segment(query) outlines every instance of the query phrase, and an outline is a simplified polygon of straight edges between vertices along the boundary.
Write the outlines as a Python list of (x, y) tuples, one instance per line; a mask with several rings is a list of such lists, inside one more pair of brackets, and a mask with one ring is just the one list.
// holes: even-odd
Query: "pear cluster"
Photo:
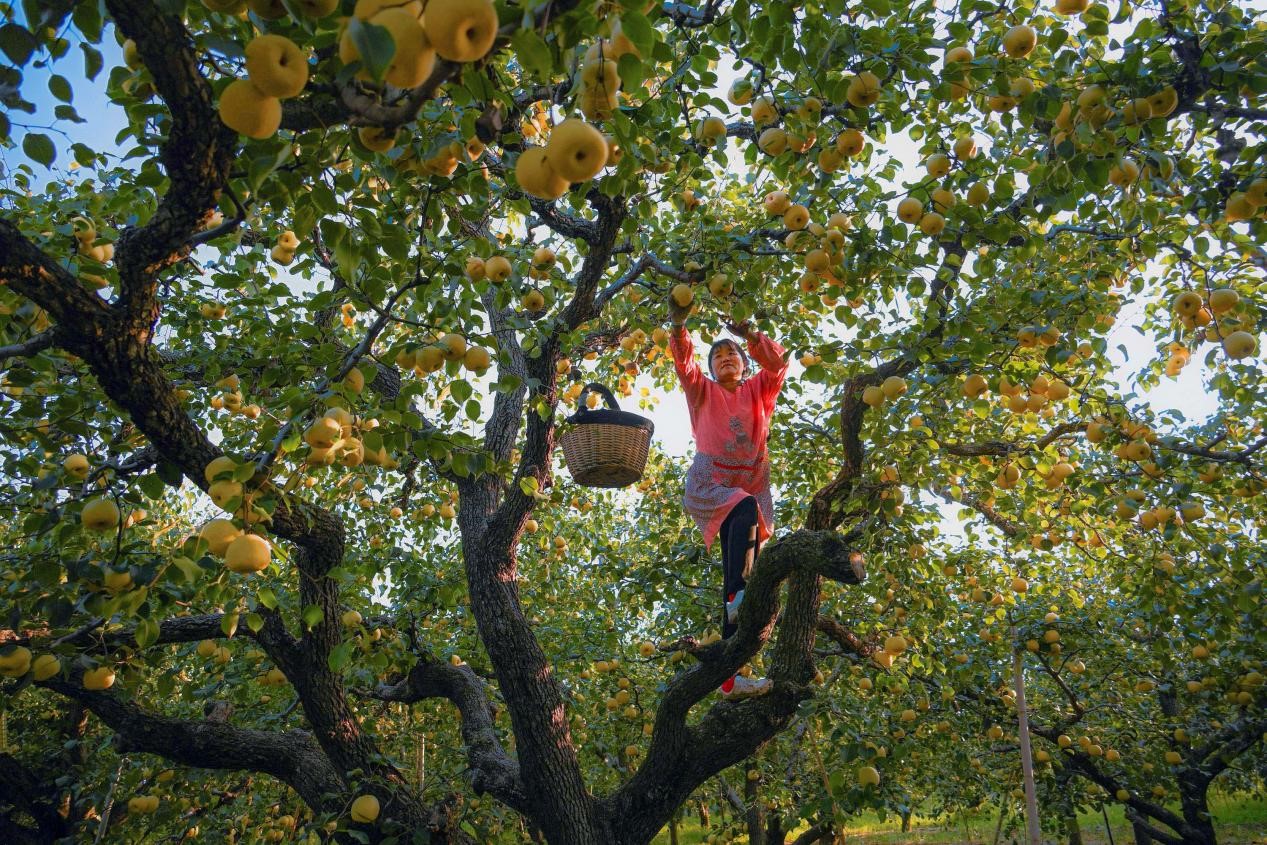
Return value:
[(541, 199), (554, 200), (566, 193), (571, 183), (588, 181), (598, 175), (607, 165), (609, 154), (608, 141), (598, 129), (583, 119), (569, 118), (554, 126), (547, 145), (527, 148), (519, 157), (516, 167), (516, 177), (522, 189), (530, 195)]
[[(1184, 290), (1172, 297), (1170, 307), (1176, 321), (1183, 329), (1199, 332), (1199, 337), (1207, 341), (1221, 343), (1228, 358), (1237, 359), (1254, 356), (1259, 348), (1254, 332), (1255, 318), (1243, 309), (1241, 297), (1234, 288), (1221, 288), (1208, 292), (1208, 298), (1195, 290)], [(1168, 375), (1175, 376), (1187, 362), (1190, 354), (1187, 345), (1172, 342), (1168, 348), (1170, 355), (1166, 371)]]
[[(429, 0), (424, 11), (421, 0), (357, 0), (352, 17), (344, 22), (338, 45), (338, 59), (345, 65), (363, 63), (358, 35), (364, 25), (386, 30), (395, 47), (387, 68), (360, 67), (357, 78), (374, 83), (373, 70), (381, 71), (382, 80), (395, 88), (408, 89), (421, 85), (431, 74), (438, 59), (461, 63), (481, 60), (493, 47), (500, 25), (492, 0)], [(219, 111), (222, 121), (232, 129), (251, 138), (266, 139), (278, 132), (282, 118), (281, 100), (300, 95), (309, 81), (309, 60), (304, 50), (285, 36), (262, 33), (245, 46), (246, 79), (233, 80), (220, 95)], [(285, 16), (288, 8), (277, 0), (203, 0), (211, 10), (236, 15), (249, 6), (263, 20), (276, 20)], [(360, 142), (373, 152), (391, 148), (395, 132), (367, 126), (360, 131)], [(323, 18), (336, 11), (338, 0), (299, 0), (293, 5), (306, 18)]]

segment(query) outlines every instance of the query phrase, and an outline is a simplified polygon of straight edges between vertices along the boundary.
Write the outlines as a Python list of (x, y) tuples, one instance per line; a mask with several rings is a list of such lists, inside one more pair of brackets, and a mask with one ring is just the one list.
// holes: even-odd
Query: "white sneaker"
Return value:
[(733, 599), (725, 602), (726, 615), (728, 623), (733, 624), (737, 623), (737, 615), (739, 607), (743, 600), (744, 596), (744, 590), (740, 589), (735, 594)]
[(730, 692), (722, 691), (722, 697), (726, 700), (739, 700), (764, 695), (772, 689), (772, 683), (768, 678), (754, 679), (738, 675), (734, 677), (734, 682)]

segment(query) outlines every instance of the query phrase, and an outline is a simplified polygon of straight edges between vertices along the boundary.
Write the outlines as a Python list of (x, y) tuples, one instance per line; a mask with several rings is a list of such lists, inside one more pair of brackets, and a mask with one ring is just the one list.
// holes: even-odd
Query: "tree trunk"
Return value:
[(1216, 835), (1208, 805), (1208, 792), (1209, 780), (1191, 770), (1181, 772), (1178, 778), (1182, 811), (1187, 828), (1182, 833), (1186, 845), (1216, 845)]
[(1083, 845), (1083, 838), (1076, 814), (1071, 813), (1065, 816), (1065, 825), (1068, 838), (1068, 845)]
[(758, 781), (745, 777), (744, 795), (746, 807), (746, 821), (750, 845), (765, 845), (764, 828), (764, 809), (759, 797)]
[(785, 845), (786, 833), (783, 829), (782, 822), (782, 814), (775, 812), (768, 816), (765, 838), (766, 845)]
[(701, 828), (706, 829), (710, 827), (710, 816), (708, 808), (706, 804), (703, 800), (698, 800), (698, 815)]
[(678, 832), (678, 823), (679, 817), (677, 813), (670, 819), (669, 828), (670, 845), (679, 845)]
[(1153, 839), (1149, 833), (1145, 824), (1140, 820), (1133, 820), (1132, 824), (1135, 840), (1135, 845), (1153, 845)]
[(912, 812), (908, 809), (902, 812), (901, 817), (901, 833), (910, 833)]

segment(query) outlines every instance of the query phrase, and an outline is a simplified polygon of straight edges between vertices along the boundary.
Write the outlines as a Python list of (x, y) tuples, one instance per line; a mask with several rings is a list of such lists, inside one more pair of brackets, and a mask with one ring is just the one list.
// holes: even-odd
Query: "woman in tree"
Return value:
[[(746, 322), (728, 325), (728, 330), (747, 341), (749, 353), (762, 369), (753, 377), (746, 354), (737, 342), (728, 338), (715, 341), (708, 353), (709, 379), (695, 361), (693, 344), (684, 324), (690, 309), (669, 305), (673, 329), (670, 346), (679, 380), (685, 391), (697, 453), (686, 477), (684, 505), (702, 532), (707, 549), (719, 535), (722, 543), (724, 620), (723, 636), (728, 638), (735, 632), (738, 609), (743, 599), (745, 584), (762, 543), (771, 536), (774, 524), (767, 442), (770, 420), (788, 368), (786, 350)], [(733, 676), (720, 688), (725, 698), (749, 697), (770, 691), (770, 680)]]

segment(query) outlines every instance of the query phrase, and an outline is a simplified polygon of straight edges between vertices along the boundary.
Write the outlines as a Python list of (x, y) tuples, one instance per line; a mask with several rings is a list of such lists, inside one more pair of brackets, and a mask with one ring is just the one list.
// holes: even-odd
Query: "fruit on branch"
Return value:
[(524, 192), (539, 199), (554, 200), (566, 194), (569, 188), (569, 181), (556, 173), (548, 157), (546, 147), (530, 147), (521, 153), (516, 163), (515, 173), (517, 181)]
[(846, 90), (846, 98), (850, 104), (858, 108), (867, 108), (878, 101), (881, 93), (881, 83), (876, 74), (870, 71), (864, 71), (852, 77)]
[(385, 152), (391, 150), (396, 144), (396, 130), (383, 127), (360, 127), (357, 132), (358, 141), (370, 152)]
[(38, 682), (47, 680), (57, 675), (61, 672), (61, 665), (60, 661), (56, 656), (49, 654), (43, 654), (33, 660), (32, 665), (32, 672), (34, 680)]
[(783, 191), (774, 191), (765, 195), (763, 199), (763, 206), (767, 214), (780, 216), (786, 213), (792, 204), (788, 194)]
[(1223, 341), (1223, 348), (1228, 357), (1235, 359), (1245, 358), (1255, 354), (1257, 350), (1257, 341), (1254, 335), (1247, 331), (1239, 330), (1227, 335)]
[(857, 774), (857, 781), (859, 785), (864, 788), (875, 787), (879, 785), (880, 781), (880, 775), (877, 769), (871, 766), (863, 766), (858, 769)]
[(952, 163), (949, 157), (943, 153), (936, 153), (928, 158), (926, 162), (926, 171), (931, 178), (938, 179), (942, 178), (948, 174), (951, 168)]
[(309, 76), (308, 64), (305, 55), (293, 41), (281, 35), (265, 34), (253, 38), (245, 47), (245, 66), (249, 80), (260, 92), (268, 96), (284, 99), (298, 96), (307, 84)]
[(726, 137), (727, 129), (725, 122), (719, 116), (709, 116), (700, 121), (697, 127), (695, 135), (698, 142), (708, 145), (715, 145)]
[(762, 132), (758, 138), (757, 145), (760, 150), (768, 155), (775, 156), (780, 155), (788, 149), (788, 133), (780, 127), (769, 127)]
[(215, 556), (220, 557), (224, 555), (229, 545), (242, 533), (231, 521), (221, 518), (211, 519), (199, 532), (199, 539), (207, 544), (209, 552)]
[(265, 569), (271, 561), (271, 545), (267, 539), (255, 534), (243, 534), (232, 541), (227, 547), (224, 557), (226, 567), (231, 571), (239, 573), (254, 573)]
[(1004, 35), (1002, 40), (1005, 52), (1012, 58), (1022, 58), (1028, 55), (1035, 47), (1037, 43), (1037, 34), (1033, 28), (1027, 25), (1022, 24), (1011, 27)]
[(476, 61), (484, 57), (491, 50), (497, 35), (499, 20), (492, 0), (429, 0), (425, 8), (425, 23), (426, 35), (440, 57), (449, 61), (462, 63)]
[(672, 288), (671, 293), (671, 297), (674, 303), (680, 308), (685, 308), (691, 305), (694, 296), (693, 291), (690, 285), (683, 283), (679, 283)]
[(462, 360), (467, 351), (467, 344), (466, 340), (462, 335), (454, 333), (448, 333), (441, 337), (437, 344), (441, 350), (446, 361), (457, 361)]
[(897, 215), (900, 220), (909, 224), (915, 224), (920, 220), (923, 215), (923, 205), (921, 201), (913, 197), (908, 197), (899, 202), (897, 209)]
[(499, 255), (494, 255), (488, 259), (483, 264), (483, 273), (490, 281), (500, 284), (511, 278), (513, 271), (513, 267), (511, 263), (505, 256)]
[(266, 139), (275, 134), (280, 127), (282, 116), (281, 104), (278, 98), (264, 94), (249, 80), (241, 79), (230, 83), (221, 94), (219, 105), (220, 118), (230, 129), (254, 139)]
[(783, 218), (783, 222), (786, 228), (795, 231), (805, 229), (809, 222), (809, 210), (803, 205), (796, 204), (790, 206), (784, 213)]
[(73, 478), (81, 481), (87, 477), (90, 467), (88, 459), (86, 456), (80, 453), (73, 453), (66, 458), (63, 462), (63, 468), (66, 473)]
[(752, 100), (754, 93), (754, 87), (752, 81), (746, 77), (737, 79), (732, 83), (728, 91), (727, 98), (733, 105), (740, 106), (749, 104)]
[(478, 374), (486, 371), (491, 365), (491, 356), (488, 350), (481, 347), (471, 347), (466, 350), (463, 359), (463, 364), (466, 369)]
[(762, 96), (753, 101), (751, 109), (751, 115), (753, 122), (757, 127), (776, 122), (779, 118), (779, 112), (772, 98), (768, 96)]
[(82, 683), (86, 690), (99, 691), (110, 688), (115, 680), (115, 672), (109, 666), (100, 666), (83, 672)]
[(836, 140), (836, 148), (840, 153), (846, 157), (853, 157), (861, 153), (865, 145), (865, 136), (859, 130), (852, 128), (847, 128), (840, 133)]
[(81, 522), (86, 529), (93, 531), (104, 531), (112, 529), (118, 525), (120, 518), (120, 512), (114, 501), (108, 498), (101, 497), (89, 501), (84, 507), (81, 513)]
[(32, 662), (32, 652), (27, 648), (20, 645), (5, 653), (0, 654), (0, 676), (13, 678), (22, 677), (30, 670)]

